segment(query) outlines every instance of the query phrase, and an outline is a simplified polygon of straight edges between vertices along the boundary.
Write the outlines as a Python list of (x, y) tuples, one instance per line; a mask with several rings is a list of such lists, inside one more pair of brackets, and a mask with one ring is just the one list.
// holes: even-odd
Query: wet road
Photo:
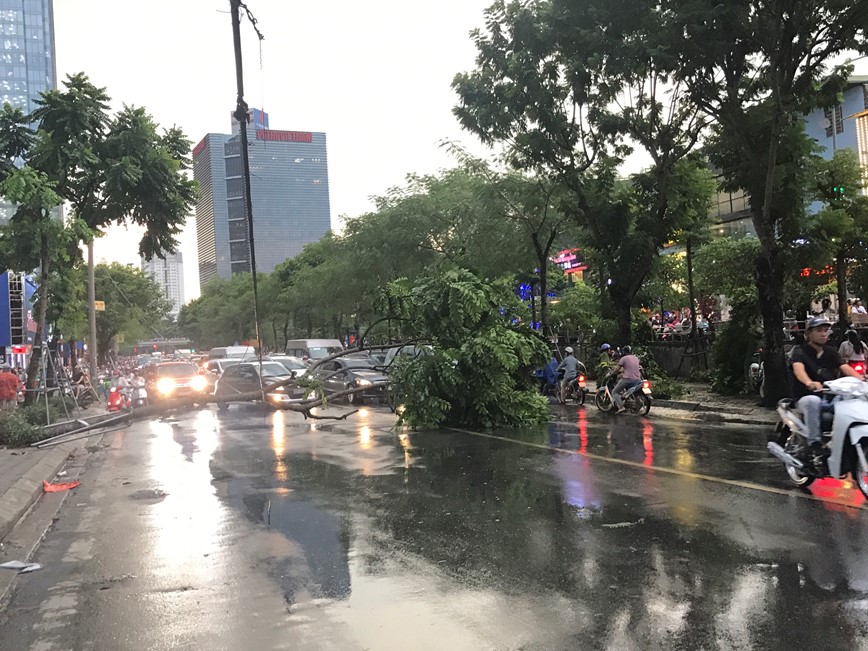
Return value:
[(584, 409), (559, 410), (551, 427), (486, 437), (453, 430), (401, 433), (390, 431), (390, 415), (371, 409), (345, 422), (304, 424), (300, 416), (241, 406), (227, 412), (193, 411), (166, 422), (139, 423), (103, 439), (35, 557), (46, 569), (18, 578), (15, 593), (0, 621), (0, 649), (342, 649), (868, 649), (868, 513), (859, 494), (843, 482), (824, 482), (809, 496), (787, 489), (782, 469), (764, 453), (764, 431), (637, 418), (612, 419)]

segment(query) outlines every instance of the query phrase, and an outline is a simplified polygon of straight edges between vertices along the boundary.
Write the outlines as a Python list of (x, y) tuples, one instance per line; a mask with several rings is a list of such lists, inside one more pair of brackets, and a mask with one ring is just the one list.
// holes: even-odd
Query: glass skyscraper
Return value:
[[(56, 77), (53, 8), (53, 0), (0, 0), (0, 39), (2, 43), (0, 49), (0, 104), (9, 104), (28, 113), (36, 108), (35, 100), (46, 90), (56, 88)], [(12, 205), (0, 202), (0, 223), (6, 223), (16, 209)]]
[[(258, 272), (271, 272), (278, 264), (300, 253), (305, 244), (319, 240), (330, 229), (330, 214), (326, 133), (269, 130), (267, 114), (253, 110), (248, 128), (255, 245)], [(229, 278), (232, 274), (250, 271), (249, 247), (243, 181), (240, 135), (208, 134), (193, 150), (194, 178), (200, 183), (196, 211), (200, 282), (203, 286), (213, 277)]]

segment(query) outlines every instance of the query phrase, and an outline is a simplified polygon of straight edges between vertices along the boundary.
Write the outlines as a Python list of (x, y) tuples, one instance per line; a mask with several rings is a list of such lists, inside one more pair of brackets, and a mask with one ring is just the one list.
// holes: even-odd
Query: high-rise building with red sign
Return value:
[[(318, 240), (330, 229), (330, 213), (326, 134), (321, 132), (285, 131), (269, 129), (268, 114), (254, 109), (248, 125), (255, 246), (258, 271), (269, 272), (282, 262), (300, 253), (304, 245)], [(232, 274), (250, 271), (250, 266), (240, 140), (237, 122), (233, 127), (234, 135), (208, 134), (193, 150), (194, 177), (199, 184), (196, 214), (200, 282), (202, 286), (214, 277), (229, 278)]]

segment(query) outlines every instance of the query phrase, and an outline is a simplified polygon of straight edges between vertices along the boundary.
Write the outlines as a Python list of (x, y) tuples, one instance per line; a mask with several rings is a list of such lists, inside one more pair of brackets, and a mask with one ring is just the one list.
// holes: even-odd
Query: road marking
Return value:
[(589, 459), (622, 465), (644, 470), (648, 470), (721, 484), (735, 487), (791, 497), (795, 497), (828, 504), (833, 504), (861, 510), (868, 510), (865, 506), (852, 504), (845, 501), (820, 497), (807, 493), (756, 484), (751, 482), (721, 478), (677, 469), (657, 466), (580, 451), (553, 447), (547, 445), (513, 439), (506, 437), (451, 427), (447, 429), (475, 436), (517, 444), (538, 449), (585, 457)]

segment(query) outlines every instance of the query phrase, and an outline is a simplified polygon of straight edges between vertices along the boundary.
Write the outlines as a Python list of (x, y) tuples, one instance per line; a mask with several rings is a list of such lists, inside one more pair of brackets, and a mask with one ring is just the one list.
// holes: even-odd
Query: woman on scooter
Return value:
[(827, 345), (831, 324), (829, 320), (823, 316), (815, 316), (806, 322), (806, 342), (792, 350), (793, 394), (797, 408), (802, 414), (808, 430), (808, 442), (815, 453), (820, 453), (822, 446), (821, 417), (822, 399), (819, 393), (824, 389), (823, 382), (834, 380), (843, 375), (863, 379), (861, 374), (843, 360), (834, 347)]
[(844, 341), (840, 345), (838, 352), (841, 359), (853, 367), (864, 377), (866, 368), (865, 344), (862, 341), (857, 331), (851, 328), (846, 333)]

